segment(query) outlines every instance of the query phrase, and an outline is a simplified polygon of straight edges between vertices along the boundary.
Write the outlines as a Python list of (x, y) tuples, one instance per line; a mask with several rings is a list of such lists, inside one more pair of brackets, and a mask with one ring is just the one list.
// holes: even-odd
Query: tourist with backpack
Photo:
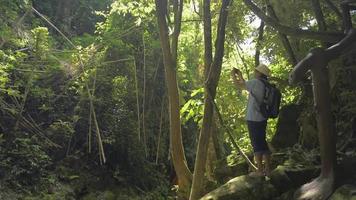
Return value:
[(261, 176), (266, 175), (268, 176), (270, 172), (270, 151), (266, 141), (266, 130), (268, 118), (274, 118), (278, 116), (281, 94), (276, 87), (268, 82), (268, 78), (270, 75), (270, 71), (266, 65), (260, 64), (255, 69), (253, 79), (245, 81), (240, 70), (233, 68), (231, 74), (234, 85), (241, 90), (247, 90), (249, 93), (247, 109), (245, 118), (248, 126), (249, 135), (254, 152), (254, 157), (257, 167), (257, 171), (250, 174), (252, 175)]

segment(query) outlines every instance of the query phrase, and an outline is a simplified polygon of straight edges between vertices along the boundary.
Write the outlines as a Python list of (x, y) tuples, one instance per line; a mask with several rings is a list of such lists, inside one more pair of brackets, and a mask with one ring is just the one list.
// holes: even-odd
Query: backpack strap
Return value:
[(270, 83), (266, 80), (264, 79), (260, 79), (259, 77), (258, 81), (259, 80), (263, 83), (264, 87), (263, 100), (264, 100), (268, 97), (266, 95), (267, 87), (271, 87)]
[(252, 91), (250, 93), (254, 99), (255, 99), (258, 104), (258, 105), (262, 105), (263, 101), (266, 97), (266, 87), (267, 87), (265, 82), (266, 81), (262, 79), (258, 79), (256, 79), (261, 81), (259, 82), (262, 82), (264, 86), (263, 98), (262, 101), (259, 101), (258, 99)]

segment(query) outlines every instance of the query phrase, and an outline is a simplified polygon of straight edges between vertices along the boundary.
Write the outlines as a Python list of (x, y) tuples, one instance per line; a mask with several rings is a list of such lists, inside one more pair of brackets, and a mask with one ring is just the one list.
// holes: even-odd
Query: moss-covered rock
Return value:
[(227, 182), (231, 178), (247, 174), (248, 172), (249, 165), (245, 162), (247, 161), (242, 160), (231, 166), (226, 163), (226, 161), (222, 161), (217, 163), (214, 171), (214, 175), (218, 181), (219, 183), (223, 183)]
[(330, 200), (356, 200), (356, 185), (344, 185), (340, 187), (333, 193), (333, 194), (330, 198)]
[(255, 200), (257, 199), (262, 200), (273, 199), (277, 195), (277, 191), (272, 184), (268, 181), (266, 181), (264, 177), (253, 177), (246, 175), (244, 176), (240, 176), (233, 179), (227, 182), (227, 183), (202, 197), (201, 200)]
[(298, 142), (299, 134), (299, 126), (297, 122), (297, 120), (301, 112), (301, 106), (296, 105), (294, 104), (290, 104), (292, 105), (287, 105), (283, 107), (280, 111), (280, 112), (277, 124), (277, 129), (275, 134), (271, 142), (272, 146), (276, 149), (280, 149), (292, 146)]

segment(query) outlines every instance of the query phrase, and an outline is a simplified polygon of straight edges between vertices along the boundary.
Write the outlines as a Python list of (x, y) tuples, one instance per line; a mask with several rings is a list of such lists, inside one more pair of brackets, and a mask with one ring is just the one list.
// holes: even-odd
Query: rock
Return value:
[(344, 185), (340, 187), (332, 194), (332, 195), (329, 200), (356, 200), (356, 185)]
[(220, 183), (224, 183), (228, 181), (229, 179), (226, 178), (231, 178), (247, 174), (249, 166), (248, 165), (245, 161), (240, 161), (234, 165), (230, 166), (225, 162), (220, 162), (216, 164), (216, 167), (214, 171), (214, 175), (218, 181)]
[(277, 129), (275, 134), (271, 142), (273, 148), (278, 149), (276, 150), (283, 148), (290, 147), (297, 143), (298, 142), (299, 134), (299, 126), (297, 122), (297, 120), (302, 110), (300, 106), (294, 104), (290, 104), (285, 106), (281, 108), (277, 124)]
[(280, 165), (275, 169), (271, 172), (270, 179), (271, 184), (276, 188), (277, 188), (279, 193), (284, 193), (292, 189), (297, 188), (302, 185), (308, 182), (319, 175), (319, 168), (310, 167), (300, 168), (294, 168), (283, 166)]
[(303, 112), (299, 118), (300, 128), (300, 132), (299, 143), (304, 147), (308, 149), (310, 149), (315, 148), (318, 144), (318, 132), (316, 122), (316, 118), (314, 114), (309, 110), (307, 109), (303, 111)]
[(279, 197), (273, 200), (290, 200), (294, 199), (294, 195), (295, 191), (293, 188), (292, 190), (290, 190), (284, 193)]
[(225, 184), (211, 192), (202, 197), (201, 200), (257, 200), (255, 199), (262, 200), (266, 200), (273, 199), (277, 195), (277, 191), (270, 182), (265, 180), (265, 177), (253, 177), (245, 175), (246, 176), (240, 176), (233, 179), (229, 181)]
[(271, 182), (275, 187), (276, 188), (278, 189), (279, 193), (282, 193), (288, 190), (292, 187), (292, 182), (286, 173), (286, 171), (285, 167), (281, 166), (278, 166), (277, 168), (272, 171), (270, 176)]
[(104, 192), (102, 196), (103, 196), (103, 199), (108, 200), (115, 200), (116, 198), (115, 199), (115, 195), (112, 191), (108, 191), (108, 190)]

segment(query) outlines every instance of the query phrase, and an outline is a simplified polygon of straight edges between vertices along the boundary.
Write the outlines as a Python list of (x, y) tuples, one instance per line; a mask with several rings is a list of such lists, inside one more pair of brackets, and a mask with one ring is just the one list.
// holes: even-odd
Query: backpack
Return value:
[(261, 79), (257, 79), (264, 83), (265, 88), (264, 89), (264, 97), (262, 102), (259, 102), (252, 92), (252, 95), (256, 100), (259, 105), (260, 113), (261, 111), (262, 116), (268, 119), (269, 118), (274, 118), (278, 117), (280, 104), (281, 100), (281, 93), (279, 89), (273, 84), (270, 84), (267, 80)]

